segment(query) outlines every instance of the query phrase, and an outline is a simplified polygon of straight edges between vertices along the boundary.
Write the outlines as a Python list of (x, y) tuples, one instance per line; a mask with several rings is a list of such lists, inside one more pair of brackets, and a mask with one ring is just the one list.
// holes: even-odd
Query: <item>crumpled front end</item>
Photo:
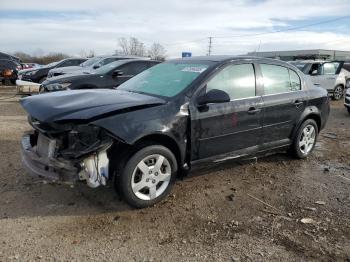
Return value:
[(25, 168), (30, 174), (51, 180), (68, 183), (73, 183), (79, 180), (85, 180), (90, 187), (96, 187), (100, 185), (105, 185), (109, 177), (109, 161), (107, 153), (113, 142), (112, 138), (102, 129), (98, 127), (84, 124), (81, 125), (55, 124), (42, 123), (30, 117), (29, 122), (34, 128), (33, 132), (25, 134), (22, 138), (22, 160)]

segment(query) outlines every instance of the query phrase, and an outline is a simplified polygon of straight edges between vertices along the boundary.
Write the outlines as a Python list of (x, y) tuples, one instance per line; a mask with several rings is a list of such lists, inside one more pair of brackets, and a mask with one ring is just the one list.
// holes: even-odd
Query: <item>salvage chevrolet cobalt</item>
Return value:
[(91, 187), (96, 187), (112, 181), (124, 200), (134, 207), (140, 208), (152, 205), (160, 201), (169, 193), (177, 175), (186, 173), (195, 166), (264, 154), (273, 151), (285, 149), (298, 158), (305, 158), (313, 151), (319, 132), (325, 126), (329, 113), (329, 99), (326, 90), (313, 85), (296, 67), (280, 61), (251, 57), (220, 57), (212, 56), (173, 60), (152, 67), (119, 86), (118, 90), (105, 90), (65, 91), (40, 95), (22, 99), (21, 104), (29, 115), (29, 122), (35, 130), (22, 138), (22, 159), (27, 170), (33, 174), (59, 181), (73, 182), (83, 180)]

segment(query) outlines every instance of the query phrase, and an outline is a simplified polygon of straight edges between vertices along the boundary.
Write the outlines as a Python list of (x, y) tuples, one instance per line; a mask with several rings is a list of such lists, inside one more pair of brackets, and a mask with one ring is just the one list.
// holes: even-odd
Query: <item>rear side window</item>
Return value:
[(301, 89), (301, 81), (298, 75), (294, 71), (282, 66), (273, 65), (265, 64), (260, 65), (263, 77), (264, 89), (264, 94), (267, 95), (283, 93), (292, 91), (296, 91)]
[(296, 91), (301, 90), (301, 81), (299, 77), (295, 71), (289, 69), (290, 80), (291, 84), (291, 91)]
[(240, 65), (230, 65), (224, 68), (207, 83), (207, 92), (213, 89), (217, 89), (221, 90), (225, 92), (229, 95), (231, 100), (235, 99), (246, 98), (255, 96), (255, 73), (254, 68), (252, 64), (242, 64)]
[(339, 66), (339, 63), (337, 62), (333, 62), (329, 63), (324, 63), (322, 69), (323, 67), (323, 74), (326, 75), (332, 75), (336, 74), (336, 72)]

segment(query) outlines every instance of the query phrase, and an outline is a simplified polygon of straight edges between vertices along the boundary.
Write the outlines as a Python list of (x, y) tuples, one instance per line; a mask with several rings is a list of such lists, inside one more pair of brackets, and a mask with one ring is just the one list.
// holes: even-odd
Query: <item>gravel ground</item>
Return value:
[(177, 182), (170, 197), (154, 207), (141, 210), (133, 210), (120, 200), (111, 187), (91, 189), (82, 184), (73, 187), (53, 184), (28, 176), (21, 166), (19, 141), (22, 133), (30, 128), (26, 121), (26, 115), (18, 103), (18, 98), (10, 98), (14, 93), (14, 88), (0, 88), (0, 261), (89, 261), (290, 261), (350, 261), (350, 118), (341, 102), (332, 102), (331, 115), (327, 126), (320, 136), (315, 152), (306, 160), (294, 160), (284, 153), (241, 163), (228, 163), (194, 173), (190, 176)]

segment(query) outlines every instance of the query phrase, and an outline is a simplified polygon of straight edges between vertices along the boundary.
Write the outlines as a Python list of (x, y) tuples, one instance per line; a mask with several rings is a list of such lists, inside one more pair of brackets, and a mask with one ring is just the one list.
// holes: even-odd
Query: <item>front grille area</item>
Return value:
[(32, 141), (32, 145), (38, 146), (36, 150), (39, 156), (52, 158), (53, 157), (62, 157), (66, 159), (76, 159), (88, 154), (108, 145), (112, 144), (112, 139), (105, 131), (98, 127), (85, 124), (72, 124), (74, 123), (67, 124), (47, 123), (41, 122), (34, 118), (29, 117), (28, 121), (36, 131), (36, 141)]

